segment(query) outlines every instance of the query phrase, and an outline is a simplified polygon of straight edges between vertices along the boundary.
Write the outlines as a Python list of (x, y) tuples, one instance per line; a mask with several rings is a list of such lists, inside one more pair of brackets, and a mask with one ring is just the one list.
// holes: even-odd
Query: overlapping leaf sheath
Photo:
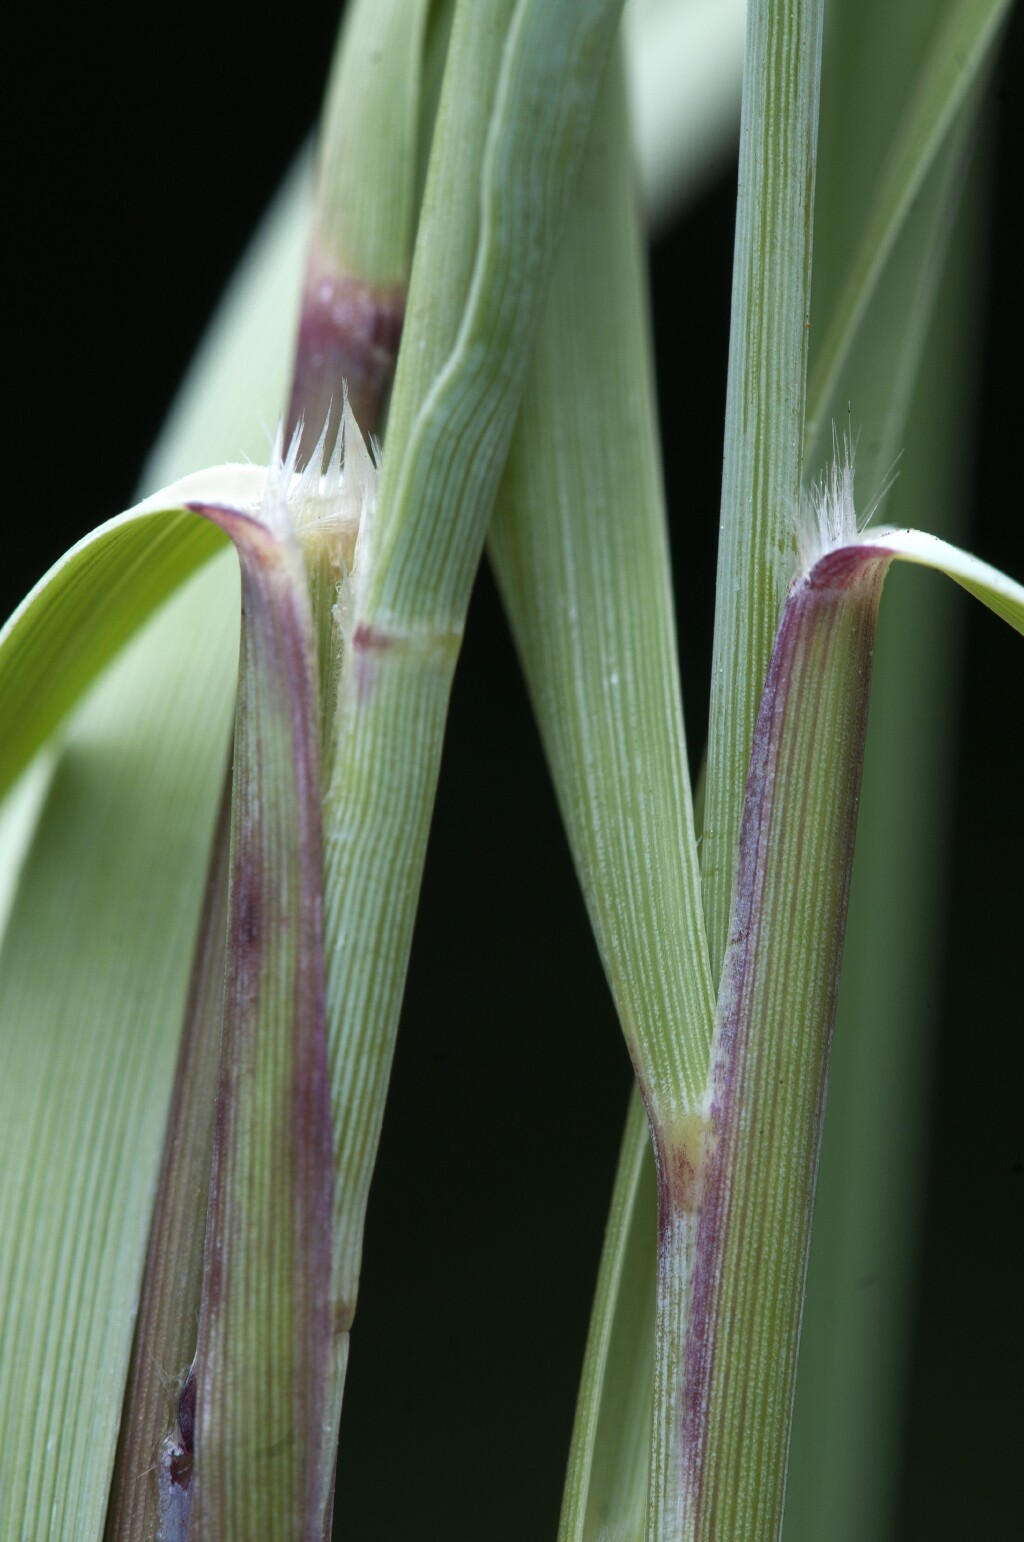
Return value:
[(788, 541), (788, 522), (801, 491), (813, 216), (824, 0), (762, 0), (749, 6), (742, 115), (713, 658), (707, 748), (707, 782), (701, 862), (709, 953), (716, 976), (722, 964), (751, 736), (777, 618), (775, 573)]
[(683, 1466), (680, 1518), (686, 1537), (756, 1539), (777, 1535), (782, 1515), (789, 1431), (823, 1113), (856, 826), (877, 610), (885, 573), (894, 556), (942, 569), (1021, 631), (1024, 627), (1024, 589), (948, 544), (912, 531), (882, 531), (858, 538), (853, 529), (829, 530), (828, 518), (852, 520), (852, 470), (836, 467), (822, 501), (821, 534), (840, 541), (813, 560), (791, 587), (779, 626), (757, 722), (746, 790), (738, 867), (713, 1045), (709, 1113), (678, 1413)]
[(242, 573), (243, 619), (235, 734), (227, 962), (222, 1049), (195, 1383), (194, 1465), (188, 1537), (216, 1542), (231, 1537), (317, 1538), (322, 1534), (333, 1452), (324, 1448), (324, 1418), (333, 1339), (329, 1302), (331, 1255), (332, 1147), (327, 1073), (322, 952), (322, 884), (319, 729), (313, 635), (301, 553), (289, 526), (283, 478), (269, 483), (261, 520), (221, 506), (196, 508), (224, 528), (237, 545)]
[(680, 1413), (687, 1536), (753, 1538), (776, 1536), (781, 1513), (804, 1276), (859, 790), (876, 610), (885, 565), (837, 556), (797, 583), (785, 608), (757, 721), (741, 835), (740, 858), (714, 1037), (707, 1167), (698, 1223)]

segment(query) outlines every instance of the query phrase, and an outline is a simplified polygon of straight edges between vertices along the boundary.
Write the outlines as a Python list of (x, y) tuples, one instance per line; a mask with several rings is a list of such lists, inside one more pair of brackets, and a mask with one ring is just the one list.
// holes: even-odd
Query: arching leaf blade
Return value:
[(224, 544), (219, 531), (185, 511), (189, 498), (221, 499), (248, 508), (259, 502), (266, 473), (254, 466), (220, 467), (188, 476), (90, 533), (67, 552), (37, 584), (0, 631), (0, 795), (7, 789), (86, 689), (161, 603)]

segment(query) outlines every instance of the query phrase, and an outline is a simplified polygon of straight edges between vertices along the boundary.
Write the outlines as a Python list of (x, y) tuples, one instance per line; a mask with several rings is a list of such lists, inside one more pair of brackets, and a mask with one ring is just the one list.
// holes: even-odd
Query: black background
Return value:
[[(494, 588), (485, 573), (475, 599), (457, 685), (369, 1234), (339, 1473), (351, 1537), (553, 1537), (590, 1296), (629, 1077)], [(322, 0), (268, 16), (230, 6), (65, 8), (21, 17), (8, 48), (6, 422), (0, 599), (4, 613), (75, 537), (129, 504), (139, 467), (214, 304), (268, 198), (315, 118), (335, 30), (335, 4)], [(993, 1485), (1007, 1494), (1018, 1440), (1006, 1318), (985, 1308), (991, 1270), (1005, 1303), (1020, 1272), (1021, 1119), (1021, 648), (980, 607), (965, 607), (956, 820), (943, 976), (936, 987), (939, 1049), (933, 1100), (929, 1228), (922, 1268), (900, 1536), (995, 1535), (997, 1511), (964, 1508)], [(652, 278), (669, 505), (689, 508), (686, 574), (679, 579), (684, 690), (693, 748), (706, 712), (735, 188), (726, 175), (654, 250)], [(1019, 576), (1024, 569), (1020, 506), (1019, 277), (1021, 22), (989, 99), (996, 147), (994, 221), (988, 260), (971, 486), (972, 549)], [(990, 852), (998, 852), (1003, 889), (990, 890)], [(968, 1035), (971, 1060), (953, 1053)]]

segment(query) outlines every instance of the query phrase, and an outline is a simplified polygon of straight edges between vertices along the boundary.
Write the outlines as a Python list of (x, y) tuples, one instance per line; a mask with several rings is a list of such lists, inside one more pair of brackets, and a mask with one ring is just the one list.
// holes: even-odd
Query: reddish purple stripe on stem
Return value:
[[(744, 1332), (741, 1322), (723, 1320), (723, 1273), (731, 1239), (752, 1242), (742, 1266), (774, 1280), (792, 1257), (798, 1259), (799, 1299), (792, 1303), (793, 1321), (799, 1322), (860, 789), (877, 606), (889, 554), (865, 545), (831, 551), (791, 587), (778, 629), (754, 734), (744, 806), (730, 928), (718, 1005), (712, 1061), (709, 1160), (697, 1227), (682, 1376), (680, 1423), (686, 1505), (698, 1536), (715, 1535), (717, 1495), (706, 1486), (710, 1423), (729, 1399), (743, 1396), (728, 1380), (745, 1362), (747, 1346), (733, 1338), (724, 1362), (720, 1334)], [(786, 1235), (772, 1230), (751, 1207), (749, 1174), (758, 1162), (775, 1161), (782, 1140), (795, 1140), (804, 1195)], [(796, 1096), (801, 1118), (793, 1131), (774, 1118), (777, 1081), (795, 1065), (809, 1067), (810, 1081)], [(813, 849), (803, 840), (807, 769), (827, 763), (830, 775)], [(796, 1005), (772, 1020), (778, 997), (772, 988), (781, 955), (800, 971)], [(785, 1343), (786, 1364), (768, 1368), (779, 1377), (778, 1396), (792, 1404), (796, 1344)], [(819, 684), (827, 678), (833, 707), (819, 716)], [(746, 1428), (744, 1406), (732, 1408), (739, 1429)], [(772, 1483), (785, 1465), (772, 1466)]]
[[(200, 1537), (219, 1535), (236, 1523), (237, 1503), (252, 1520), (264, 1477), (270, 1523), (305, 1537), (319, 1535), (327, 1463), (334, 1455), (322, 1449), (332, 1349), (330, 1298), (333, 1156), (327, 1064), (322, 932), (322, 858), (319, 714), (312, 623), (301, 555), (292, 541), (238, 510), (208, 506), (195, 509), (221, 526), (237, 545), (242, 575), (242, 631), (233, 782), (231, 875), (224, 1027), (197, 1367), (195, 1523)], [(276, 1370), (268, 1357), (253, 1407), (256, 1368), (251, 1364), (258, 1282), (267, 1268), (273, 1275), (266, 1327), (269, 1346), (285, 1290), (289, 1346)], [(266, 1448), (266, 1424), (286, 1433), (287, 1449)], [(275, 1187), (274, 1165), (283, 1161), (291, 1175), (286, 1195)], [(204, 1452), (204, 1435), (218, 1441), (216, 1461)], [(263, 1468), (277, 1462), (272, 1479)]]
[(349, 403), (363, 434), (379, 433), (395, 369), (404, 316), (406, 294), (402, 285), (382, 289), (331, 270), (314, 252), (304, 288), (288, 418), (289, 437), (301, 420), (304, 425), (299, 462), (304, 464), (311, 455), (329, 413), (333, 419), (325, 442), (332, 445), (340, 421), (343, 387), (347, 387)]

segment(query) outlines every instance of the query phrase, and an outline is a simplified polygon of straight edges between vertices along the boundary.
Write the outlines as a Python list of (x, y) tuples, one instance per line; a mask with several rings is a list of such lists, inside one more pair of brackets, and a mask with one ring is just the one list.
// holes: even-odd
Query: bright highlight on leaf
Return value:
[(993, 611), (1017, 631), (1024, 634), (1024, 586), (983, 561), (928, 533), (909, 529), (883, 529), (866, 532), (861, 543), (865, 549), (889, 554), (894, 558), (944, 573)]

